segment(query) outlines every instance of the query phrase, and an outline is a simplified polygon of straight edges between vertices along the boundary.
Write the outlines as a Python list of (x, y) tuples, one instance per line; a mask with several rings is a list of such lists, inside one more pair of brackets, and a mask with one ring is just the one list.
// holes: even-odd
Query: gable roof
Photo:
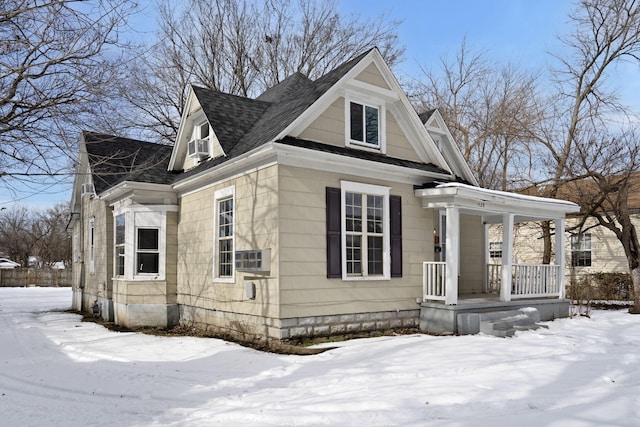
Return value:
[[(226, 160), (236, 157), (271, 141), (297, 118), (369, 53), (372, 49), (339, 66), (313, 82), (298, 72), (266, 91), (256, 99), (242, 98), (207, 89), (193, 87), (196, 98), (200, 104), (206, 117), (222, 117), (221, 113), (214, 110), (223, 110), (230, 107), (235, 109), (236, 114), (229, 123), (215, 122), (223, 124), (220, 130), (223, 134), (235, 123), (247, 121), (228, 133), (233, 135), (226, 141), (236, 141), (232, 144), (223, 145)], [(211, 159), (203, 162), (195, 168), (199, 172), (222, 163), (219, 159)], [(214, 123), (210, 122), (214, 131), (222, 144), (222, 138), (219, 134), (219, 130)]]
[(99, 194), (121, 182), (126, 181), (162, 184), (168, 184), (175, 178), (175, 174), (168, 172), (167, 167), (172, 147), (133, 139), (91, 132), (83, 132), (82, 137), (85, 145), (95, 191)]
[[(114, 136), (87, 133), (87, 138), (106, 143), (91, 152), (94, 157), (116, 157), (100, 167), (105, 171), (95, 170), (96, 193), (124, 181), (133, 181), (180, 185), (193, 177), (241, 156), (269, 143), (280, 143), (318, 151), (447, 176), (452, 174), (448, 163), (436, 147), (376, 48), (372, 48), (313, 81), (299, 73), (295, 73), (254, 99), (246, 98), (191, 85), (186, 107), (183, 115), (178, 138), (173, 148)], [(298, 138), (298, 129), (303, 127), (306, 120), (313, 117), (337, 96), (343, 96), (345, 88), (349, 90), (373, 90), (376, 94), (394, 102), (393, 111), (406, 119), (400, 124), (403, 129), (409, 129), (415, 143), (411, 142), (423, 162), (398, 159), (389, 156), (327, 145)], [(205, 117), (209, 124), (223, 154), (202, 160), (193, 168), (182, 170), (181, 156), (186, 155), (186, 141), (182, 132), (188, 132), (189, 123), (186, 119), (194, 113)], [(373, 62), (392, 89), (366, 88), (367, 84), (358, 81), (350, 82)], [(100, 162), (93, 162), (91, 166), (93, 171)], [(164, 165), (164, 171), (159, 170)]]
[(431, 109), (419, 114), (419, 117), (422, 123), (424, 124), (428, 123), (427, 122), (435, 112), (437, 110), (435, 109)]
[(255, 99), (258, 99), (256, 100), (274, 103), (278, 102), (290, 96), (296, 92), (303, 89), (313, 82), (301, 73), (300, 72), (296, 72), (279, 83), (268, 89)]
[(214, 131), (225, 153), (229, 153), (247, 131), (253, 126), (256, 121), (264, 112), (268, 108), (270, 104), (266, 102), (224, 93), (218, 92), (192, 85), (192, 88), (196, 97), (202, 108), (204, 114)]
[(432, 132), (441, 135), (447, 139), (448, 143), (441, 146), (440, 150), (447, 163), (459, 177), (463, 177), (469, 182), (476, 186), (480, 186), (476, 178), (451, 134), (447, 125), (438, 109), (433, 109), (422, 113), (419, 117), (430, 136)]

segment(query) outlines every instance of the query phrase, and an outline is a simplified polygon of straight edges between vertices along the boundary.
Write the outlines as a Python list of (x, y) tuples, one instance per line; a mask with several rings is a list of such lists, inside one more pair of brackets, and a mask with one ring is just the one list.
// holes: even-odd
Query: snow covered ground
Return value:
[(550, 329), (516, 334), (516, 338), (504, 339), (483, 336), (439, 337), (415, 335), (354, 340), (335, 344), (339, 347), (314, 356), (291, 356), (267, 354), (215, 339), (187, 337), (159, 337), (133, 333), (111, 332), (96, 324), (81, 322), (78, 315), (52, 311), (70, 308), (71, 289), (41, 288), (0, 288), (0, 426), (11, 426), (367, 426), (640, 426), (640, 317), (621, 311), (594, 311), (592, 318), (565, 319), (548, 323)]

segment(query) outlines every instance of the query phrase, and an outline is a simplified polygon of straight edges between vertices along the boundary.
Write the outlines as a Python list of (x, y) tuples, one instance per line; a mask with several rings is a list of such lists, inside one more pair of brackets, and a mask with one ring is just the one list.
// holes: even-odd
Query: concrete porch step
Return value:
[(540, 315), (536, 308), (525, 307), (520, 309), (479, 313), (460, 313), (457, 318), (459, 334), (473, 334), (480, 333), (500, 337), (510, 337), (514, 335), (516, 331), (532, 330), (539, 328)]

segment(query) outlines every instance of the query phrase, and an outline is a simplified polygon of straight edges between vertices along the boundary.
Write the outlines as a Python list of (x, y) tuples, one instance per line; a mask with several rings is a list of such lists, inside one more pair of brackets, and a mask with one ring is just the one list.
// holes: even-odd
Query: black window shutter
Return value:
[(326, 187), (326, 212), (327, 256), (327, 278), (342, 278), (341, 236), (341, 190), (337, 188)]
[(390, 225), (390, 235), (391, 257), (391, 277), (402, 277), (402, 224), (401, 201), (401, 197), (392, 195), (389, 197)]

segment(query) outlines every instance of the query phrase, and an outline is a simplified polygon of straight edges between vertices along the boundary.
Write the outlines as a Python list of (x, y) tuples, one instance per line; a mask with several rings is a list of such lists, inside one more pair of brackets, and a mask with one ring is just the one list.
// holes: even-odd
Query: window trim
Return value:
[[(210, 126), (208, 121), (207, 120), (203, 120), (196, 123), (194, 127), (194, 138), (199, 139), (206, 139), (208, 140), (211, 133), (211, 126)], [(202, 134), (202, 127), (206, 125), (208, 130), (207, 135), (203, 137)], [(197, 138), (195, 134), (195, 133), (197, 133)]]
[[(379, 153), (386, 154), (386, 110), (384, 101), (370, 97), (352, 94), (345, 95), (345, 103), (344, 107), (345, 113), (345, 146), (350, 148)], [(370, 144), (365, 141), (360, 141), (351, 139), (351, 103), (362, 104), (364, 110), (367, 106), (378, 109), (378, 145)], [(367, 131), (363, 128), (363, 132)]]
[[(236, 243), (236, 218), (237, 206), (235, 194), (235, 185), (215, 191), (214, 196), (214, 217), (213, 240), (213, 265), (212, 278), (214, 283), (235, 283), (236, 279), (235, 257)], [(230, 277), (220, 277), (219, 272), (220, 267), (219, 264), (219, 244), (220, 240), (219, 235), (219, 203), (228, 199), (233, 199), (233, 204), (232, 233), (231, 237), (232, 253), (231, 265), (232, 273)]]
[(95, 274), (95, 217), (91, 217), (89, 220), (89, 272), (91, 275)]
[[(151, 226), (143, 225), (137, 226), (136, 224), (134, 233), (135, 239), (134, 248), (135, 246), (135, 253), (134, 276), (158, 276), (160, 273), (160, 261), (161, 259), (160, 242), (161, 227), (155, 226)], [(139, 271), (138, 266), (138, 255), (141, 253), (149, 253), (158, 255), (158, 271), (154, 272), (143, 272)], [(157, 230), (156, 248), (155, 250), (145, 249), (139, 249), (139, 231), (143, 229), (144, 230)]]
[[(592, 267), (593, 263), (593, 237), (591, 233), (587, 232), (582, 232), (584, 233), (571, 234), (570, 239), (570, 252), (571, 256), (570, 263), (571, 267), (576, 267), (580, 268), (585, 267)], [(582, 253), (589, 253), (588, 265), (583, 265), (578, 262)], [(588, 237), (589, 247), (587, 250), (583, 246), (586, 241), (584, 237)], [(574, 238), (577, 238), (578, 249), (574, 249), (575, 244), (574, 242)]]
[[(390, 236), (389, 199), (390, 195), (390, 187), (346, 181), (341, 181), (341, 247), (342, 277), (342, 281), (360, 281), (383, 280), (390, 280), (391, 277)], [(347, 238), (346, 223), (346, 192), (359, 193), (365, 195), (369, 195), (382, 196), (383, 230), (382, 234), (383, 240), (382, 249), (383, 275), (377, 275), (369, 276), (367, 270), (367, 254), (365, 241), (367, 234), (363, 229), (362, 249), (361, 250), (362, 275), (347, 275), (347, 259), (346, 242)]]
[[(114, 277), (122, 278), (126, 277), (127, 270), (126, 267), (126, 262), (127, 222), (128, 224), (127, 216), (125, 212), (118, 213), (114, 211), (114, 220), (113, 224), (114, 228), (114, 258), (113, 273)], [(124, 235), (122, 243), (118, 243), (118, 217), (122, 217), (124, 221)], [(118, 267), (120, 258), (122, 258), (122, 275), (119, 271)], [(118, 248), (122, 248), (122, 254), (118, 253)]]

